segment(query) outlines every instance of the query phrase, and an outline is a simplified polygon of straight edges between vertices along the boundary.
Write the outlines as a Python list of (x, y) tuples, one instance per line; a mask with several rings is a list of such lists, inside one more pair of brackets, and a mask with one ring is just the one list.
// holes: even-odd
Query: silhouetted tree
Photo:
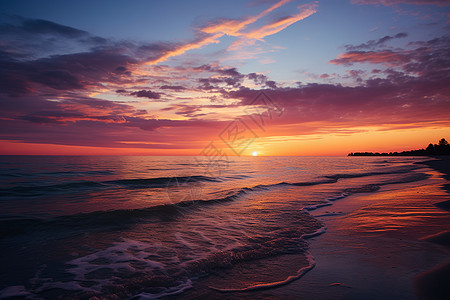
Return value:
[(448, 146), (449, 143), (444, 139), (446, 138), (441, 138), (443, 139), (439, 140), (439, 146), (445, 146), (443, 147)]
[(430, 143), (426, 149), (411, 150), (407, 151), (399, 152), (380, 153), (366, 152), (357, 152), (347, 154), (350, 156), (419, 156), (442, 155), (450, 155), (450, 144), (443, 138), (439, 140), (438, 144), (434, 144)]

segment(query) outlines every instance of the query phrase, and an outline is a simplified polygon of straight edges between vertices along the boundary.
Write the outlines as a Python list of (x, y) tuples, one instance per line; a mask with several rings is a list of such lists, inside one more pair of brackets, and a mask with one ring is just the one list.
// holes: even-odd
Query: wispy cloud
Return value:
[(348, 66), (357, 63), (383, 63), (389, 65), (397, 65), (405, 63), (410, 60), (409, 56), (405, 55), (405, 54), (389, 50), (382, 51), (352, 51), (343, 53), (338, 56), (338, 58), (331, 60), (330, 63), (338, 65), (346, 65)]
[(221, 34), (232, 36), (239, 36), (241, 31), (247, 26), (257, 21), (261, 18), (267, 15), (271, 12), (280, 7), (293, 0), (281, 0), (257, 15), (248, 17), (242, 20), (221, 20), (214, 22), (210, 25), (199, 29), (201, 31), (210, 34), (223, 33)]
[(239, 46), (253, 44), (257, 40), (261, 40), (266, 37), (277, 33), (283, 30), (289, 26), (295, 23), (308, 17), (317, 12), (317, 2), (312, 2), (314, 3), (305, 4), (297, 7), (300, 11), (299, 13), (276, 20), (269, 23), (258, 28), (245, 32), (238, 32), (236, 36), (240, 38), (232, 44), (229, 49), (231, 50), (235, 50), (239, 48)]
[(317, 2), (314, 2), (298, 6), (299, 13), (271, 22), (258, 28), (245, 31), (248, 26), (256, 22), (278, 8), (292, 1), (293, 0), (281, 0), (255, 16), (251, 16), (240, 20), (219, 20), (212, 22), (208, 25), (196, 29), (197, 38), (191, 42), (186, 43), (175, 47), (161, 56), (155, 59), (148, 60), (145, 64), (152, 65), (165, 61), (169, 58), (183, 54), (189, 50), (198, 49), (211, 44), (220, 43), (220, 38), (226, 35), (239, 38), (229, 48), (229, 50), (237, 50), (239, 46), (252, 44), (257, 40), (261, 40), (267, 36), (275, 34), (295, 23), (317, 12)]
[(385, 36), (379, 39), (375, 40), (371, 40), (365, 43), (358, 45), (345, 45), (344, 47), (349, 51), (359, 50), (368, 49), (375, 49), (382, 46), (385, 46), (387, 42), (388, 42), (395, 39), (404, 38), (408, 36), (408, 34), (403, 32), (397, 34), (393, 36)]
[(409, 43), (408, 49), (369, 51), (352, 51), (341, 53), (337, 58), (330, 61), (332, 64), (349, 66), (358, 63), (383, 64), (387, 66), (398, 66), (404, 72), (424, 76), (431, 76), (435, 77), (437, 73), (448, 76), (448, 69), (450, 66), (450, 54), (448, 50), (450, 46), (450, 38), (446, 36), (425, 41)]

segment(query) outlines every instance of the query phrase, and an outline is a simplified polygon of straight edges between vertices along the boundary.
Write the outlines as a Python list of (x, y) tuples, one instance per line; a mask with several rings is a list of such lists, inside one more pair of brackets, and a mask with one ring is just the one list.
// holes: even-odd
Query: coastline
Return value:
[[(450, 263), (448, 259), (450, 252), (448, 231), (450, 223), (448, 208), (439, 204), (449, 202), (448, 192), (450, 172), (450, 157), (443, 157), (438, 160), (430, 160), (419, 163), (431, 168), (429, 172), (433, 177), (422, 182), (423, 186), (416, 187), (412, 184), (405, 184), (392, 190), (387, 186), (372, 194), (358, 194), (336, 201), (332, 207), (319, 208), (311, 214), (325, 217), (317, 217), (327, 225), (327, 233), (314, 239), (310, 244), (310, 252), (315, 258), (318, 265), (309, 274), (290, 287), (293, 294), (296, 289), (307, 299), (313, 297), (324, 299), (444, 299), (450, 296), (448, 281), (450, 270)], [(409, 215), (410, 220), (403, 219)]]
[(442, 189), (450, 173), (449, 163), (450, 159), (446, 157), (445, 165), (438, 160), (432, 160), (419, 163), (428, 167), (427, 172), (433, 177), (416, 184), (407, 184), (383, 187), (375, 193), (357, 194), (335, 201), (332, 206), (319, 208), (310, 212), (324, 223), (327, 228), (326, 233), (310, 240), (310, 252), (316, 260), (316, 266), (307, 275), (283, 288), (249, 296), (256, 298), (261, 297), (291, 299), (448, 299), (450, 292), (448, 281), (450, 269), (450, 262), (448, 258), (450, 253), (448, 229), (450, 225), (449, 213), (435, 204), (448, 201), (448, 193)]
[[(96, 238), (82, 236), (63, 241), (63, 247), (89, 242), (91, 249), (81, 248), (81, 252), (54, 251), (68, 258), (55, 260), (39, 257), (40, 262), (77, 262), (73, 267), (65, 268), (69, 274), (78, 269), (77, 281), (97, 279), (86, 272), (98, 269), (97, 258), (119, 257), (132, 255), (139, 260), (145, 254), (158, 253), (159, 248), (148, 248), (147, 240), (140, 241), (136, 234), (146, 236), (150, 233), (160, 230), (162, 238), (166, 236), (167, 225), (173, 226), (174, 239), (185, 254), (191, 249), (196, 251), (226, 240), (226, 232), (240, 229), (243, 222), (256, 230), (264, 222), (271, 222), (268, 227), (277, 230), (268, 244), (262, 238), (247, 244), (236, 256), (219, 255), (192, 268), (183, 268), (181, 272), (192, 271), (186, 281), (181, 276), (174, 286), (165, 287), (160, 283), (171, 282), (157, 274), (153, 275), (154, 265), (147, 269), (148, 281), (125, 281), (109, 291), (121, 299), (134, 285), (148, 287), (151, 292), (136, 294), (132, 299), (160, 298), (165, 299), (243, 299), (417, 299), (439, 299), (437, 295), (448, 292), (441, 289), (449, 277), (450, 213), (435, 205), (449, 200), (449, 194), (441, 188), (449, 182), (442, 177), (449, 174), (429, 168), (427, 158), (389, 161), (367, 160), (372, 164), (393, 167), (400, 173), (392, 172), (387, 175), (378, 168), (368, 167), (373, 172), (363, 172), (358, 165), (358, 172), (368, 176), (354, 177), (350, 169), (345, 172), (336, 171), (332, 177), (341, 178), (338, 190), (335, 182), (310, 186), (300, 183), (300, 187), (283, 184), (278, 188), (256, 190), (239, 200), (222, 203), (193, 211), (189, 214), (191, 223), (158, 220), (155, 227), (132, 228), (127, 235), (117, 235), (117, 231), (107, 231), (111, 240), (103, 240), (97, 247)], [(200, 247), (193, 248), (191, 232), (197, 233), (201, 224), (210, 224), (219, 242), (202, 237)], [(0, 298), (8, 294), (28, 292), (28, 285), (9, 284), (7, 289), (0, 291)], [(42, 292), (44, 298), (63, 293), (56, 287)], [(262, 258), (248, 259), (260, 245), (269, 245), (255, 255), (268, 254)], [(344, 166), (361, 163), (360, 159), (337, 160)], [(139, 224), (142, 210), (136, 219), (134, 212), (130, 224)], [(168, 246), (159, 253), (175, 257)], [(55, 284), (67, 284), (61, 280), (55, 268)], [(79, 224), (98, 219), (94, 213), (94, 219), (83, 217)], [(98, 272), (100, 280), (109, 279), (104, 273)], [(117, 259), (107, 263), (115, 270)], [(208, 267), (206, 276), (196, 270)], [(39, 246), (35, 252), (33, 248), (27, 253), (41, 253)], [(21, 253), (17, 258), (27, 264)], [(236, 263), (227, 264), (228, 259), (235, 259)], [(246, 219), (247, 215), (258, 216), (250, 220)], [(295, 198), (300, 193), (305, 193), (303, 198)], [(278, 252), (278, 248), (292, 250)], [(317, 207), (311, 211), (304, 207)], [(306, 227), (316, 231), (305, 231)], [(265, 233), (258, 231), (259, 237)], [(238, 255), (246, 255), (243, 260)], [(436, 166), (443, 166), (437, 161)], [(63, 292), (68, 297), (70, 292)]]
[[(449, 277), (450, 279), (450, 259), (448, 261), (418, 275), (414, 279), (414, 287), (416, 293), (420, 299), (429, 299), (450, 298)], [(450, 168), (450, 157), (446, 156), (442, 156), (440, 157), (435, 157), (439, 160), (430, 160), (422, 163), (438, 171), (443, 174), (443, 178), (448, 181), (440, 187), (450, 194)], [(434, 243), (444, 245), (450, 248), (450, 230), (441, 232), (425, 237), (424, 240)], [(450, 212), (450, 199), (445, 201), (440, 202), (433, 204), (439, 208)]]
[[(422, 162), (420, 163), (426, 165), (433, 169), (438, 171), (443, 174), (443, 178), (450, 182), (450, 157), (448, 156), (441, 156), (439, 157), (433, 157), (437, 159), (435, 159)], [(450, 211), (450, 200), (445, 201), (434, 204), (438, 207), (447, 211)], [(450, 183), (446, 182), (442, 187), (446, 192), (450, 194)]]
[[(433, 159), (418, 163), (420, 164), (424, 164), (444, 174), (443, 177), (449, 181), (450, 181), (450, 156), (437, 156), (432, 158), (435, 158)], [(450, 192), (450, 188), (449, 184), (445, 184), (445, 189)]]
[[(448, 193), (441, 188), (446, 182), (442, 175), (448, 176), (450, 170), (443, 168), (437, 159), (423, 162), (425, 172), (431, 174), (431, 178), (418, 182), (383, 186), (378, 192), (357, 194), (335, 201), (332, 206), (319, 207), (309, 213), (324, 223), (327, 229), (326, 233), (309, 239), (309, 251), (316, 263), (315, 267), (300, 279), (279, 287), (270, 289), (244, 292), (224, 293), (207, 288), (220, 278), (213, 276), (199, 279), (196, 284), (198, 289), (188, 291), (168, 299), (187, 299), (193, 296), (207, 297), (211, 299), (239, 299), (244, 297), (251, 299), (443, 299), (450, 291), (444, 282), (449, 276), (450, 265), (448, 259), (450, 252), (446, 231), (450, 226), (449, 212), (437, 207), (436, 203), (448, 201)], [(279, 272), (274, 268), (278, 264), (266, 264), (267, 272)], [(295, 255), (288, 259), (295, 265)], [(279, 264), (279, 268), (283, 269), (285, 264)]]

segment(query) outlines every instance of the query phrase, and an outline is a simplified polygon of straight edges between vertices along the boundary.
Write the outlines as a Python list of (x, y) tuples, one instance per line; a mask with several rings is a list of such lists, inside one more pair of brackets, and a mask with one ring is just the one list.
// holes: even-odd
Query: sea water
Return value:
[(418, 182), (428, 177), (415, 162), (421, 162), (424, 158), (402, 157), (230, 157), (226, 159), (205, 162), (204, 157), (70, 156), (0, 156), (0, 297), (19, 296), (32, 299), (50, 299), (57, 298), (88, 299), (92, 297), (112, 299), (152, 299), (172, 295), (182, 296), (184, 291), (195, 288), (199, 279), (213, 276), (221, 279), (207, 287), (224, 292), (245, 291), (278, 286), (298, 279), (314, 266), (314, 258), (308, 252), (308, 238), (326, 232), (323, 224), (311, 215), (310, 211), (356, 193), (375, 193), (381, 186)]

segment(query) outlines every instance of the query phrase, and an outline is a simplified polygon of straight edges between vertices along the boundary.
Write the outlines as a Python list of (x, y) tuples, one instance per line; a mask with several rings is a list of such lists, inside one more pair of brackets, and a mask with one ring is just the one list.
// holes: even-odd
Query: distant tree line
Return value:
[(430, 143), (426, 149), (411, 150), (407, 151), (397, 152), (388, 152), (390, 153), (385, 152), (381, 153), (377, 152), (357, 152), (353, 153), (353, 152), (349, 153), (348, 156), (423, 156), (446, 155), (450, 155), (450, 146), (448, 142), (443, 138), (437, 143), (439, 144), (434, 144)]

